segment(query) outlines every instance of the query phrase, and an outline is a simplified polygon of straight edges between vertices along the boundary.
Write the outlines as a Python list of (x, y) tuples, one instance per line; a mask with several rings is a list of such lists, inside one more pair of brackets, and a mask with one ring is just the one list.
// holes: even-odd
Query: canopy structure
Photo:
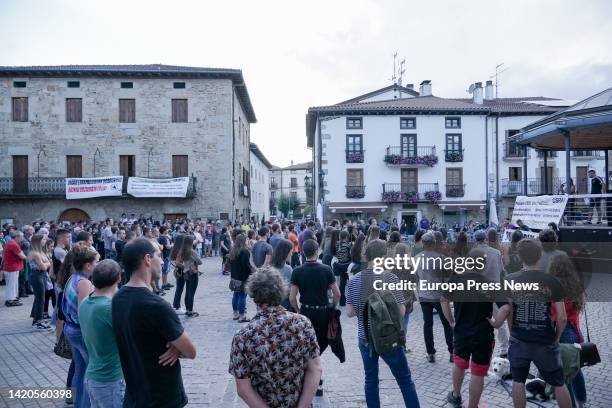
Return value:
[[(565, 168), (566, 181), (571, 179), (571, 163), (570, 152), (584, 150), (605, 151), (605, 172), (607, 182), (609, 177), (609, 150), (612, 150), (612, 88), (608, 88), (569, 107), (546, 117), (525, 127), (510, 139), (513, 142), (524, 146), (526, 151), (527, 146), (542, 150), (560, 150), (565, 151)], [(524, 185), (525, 191), (527, 191), (527, 159), (525, 158), (523, 163)], [(544, 183), (545, 191), (549, 191), (548, 186), (548, 177), (544, 177)], [(544, 155), (544, 167), (547, 168), (547, 155)], [(606, 191), (610, 186), (610, 181), (606, 183)]]
[(523, 128), (519, 133), (513, 136), (512, 141), (538, 149), (545, 150), (563, 150), (567, 148), (566, 142), (569, 137), (569, 150), (612, 150), (612, 87), (597, 94), (583, 100), (568, 108), (548, 116)]

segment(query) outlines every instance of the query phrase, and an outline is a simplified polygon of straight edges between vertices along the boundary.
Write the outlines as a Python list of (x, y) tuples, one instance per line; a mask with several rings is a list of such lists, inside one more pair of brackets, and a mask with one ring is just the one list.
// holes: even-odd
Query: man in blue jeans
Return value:
[[(386, 272), (382, 274), (374, 274), (373, 269), (373, 263), (376, 258), (386, 257), (386, 243), (381, 240), (373, 240), (366, 247), (366, 259), (368, 263), (368, 268), (356, 274), (348, 285), (347, 302), (347, 317), (358, 316), (358, 329), (359, 347), (364, 365), (365, 377), (365, 395), (368, 408), (380, 408), (378, 365), (379, 356), (388, 365), (399, 386), (406, 407), (420, 407), (418, 398), (403, 348), (399, 346), (390, 352), (379, 354), (366, 344), (366, 330), (363, 318), (365, 303), (369, 295), (375, 291), (374, 282), (379, 280), (385, 283), (399, 283), (399, 279), (396, 275)], [(405, 313), (405, 300), (402, 292), (394, 289), (392, 292), (399, 306), (401, 315)]]

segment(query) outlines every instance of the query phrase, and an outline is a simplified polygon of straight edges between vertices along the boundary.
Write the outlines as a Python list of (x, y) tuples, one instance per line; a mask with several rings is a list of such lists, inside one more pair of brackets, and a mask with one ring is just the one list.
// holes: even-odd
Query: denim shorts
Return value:
[(564, 385), (564, 376), (559, 347), (558, 343), (548, 344), (528, 343), (512, 338), (511, 337), (508, 353), (508, 358), (510, 363), (513, 382), (525, 383), (528, 376), (531, 362), (533, 362), (537, 368), (542, 379), (553, 386), (559, 387)]

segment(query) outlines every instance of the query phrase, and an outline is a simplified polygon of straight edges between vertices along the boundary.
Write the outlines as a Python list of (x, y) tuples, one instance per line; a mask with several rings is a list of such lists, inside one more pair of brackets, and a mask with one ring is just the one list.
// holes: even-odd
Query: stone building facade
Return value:
[[(250, 126), (256, 119), (241, 70), (149, 65), (114, 66), (0, 67), (0, 219), (12, 219), (18, 224), (41, 218), (48, 220), (83, 216), (97, 222), (106, 217), (117, 217), (122, 213), (150, 216), (159, 219), (164, 217), (217, 218), (232, 220), (250, 215), (250, 204), (244, 186), (249, 184), (249, 150)], [(187, 198), (134, 198), (130, 196), (69, 200), (65, 200), (64, 177), (99, 177), (117, 175), (158, 178), (191, 176)]]
[(269, 189), (269, 171), (272, 167), (272, 165), (260, 149), (255, 143), (250, 143), (251, 154), (250, 163), (251, 183), (250, 193), (251, 205), (251, 217), (258, 221), (266, 220), (270, 214), (269, 201), (270, 190)]

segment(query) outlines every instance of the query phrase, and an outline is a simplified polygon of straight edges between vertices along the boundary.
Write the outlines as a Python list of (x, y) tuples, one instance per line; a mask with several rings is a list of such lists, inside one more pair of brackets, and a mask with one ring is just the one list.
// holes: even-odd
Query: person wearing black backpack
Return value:
[[(347, 290), (347, 306), (346, 311), (348, 318), (357, 316), (359, 345), (365, 372), (365, 395), (368, 408), (380, 408), (378, 365), (379, 356), (388, 365), (399, 386), (406, 407), (420, 407), (418, 397), (404, 351), (405, 339), (402, 317), (405, 312), (405, 300), (401, 290), (380, 290), (382, 284), (389, 283), (396, 284), (400, 282), (399, 278), (395, 275), (386, 271), (381, 274), (376, 274), (373, 269), (375, 259), (384, 258), (387, 252), (386, 243), (380, 239), (370, 240), (366, 248), (365, 255), (368, 265), (367, 269), (358, 272), (349, 283)], [(396, 330), (391, 334), (387, 332), (385, 337), (381, 336), (380, 328), (384, 324)]]

